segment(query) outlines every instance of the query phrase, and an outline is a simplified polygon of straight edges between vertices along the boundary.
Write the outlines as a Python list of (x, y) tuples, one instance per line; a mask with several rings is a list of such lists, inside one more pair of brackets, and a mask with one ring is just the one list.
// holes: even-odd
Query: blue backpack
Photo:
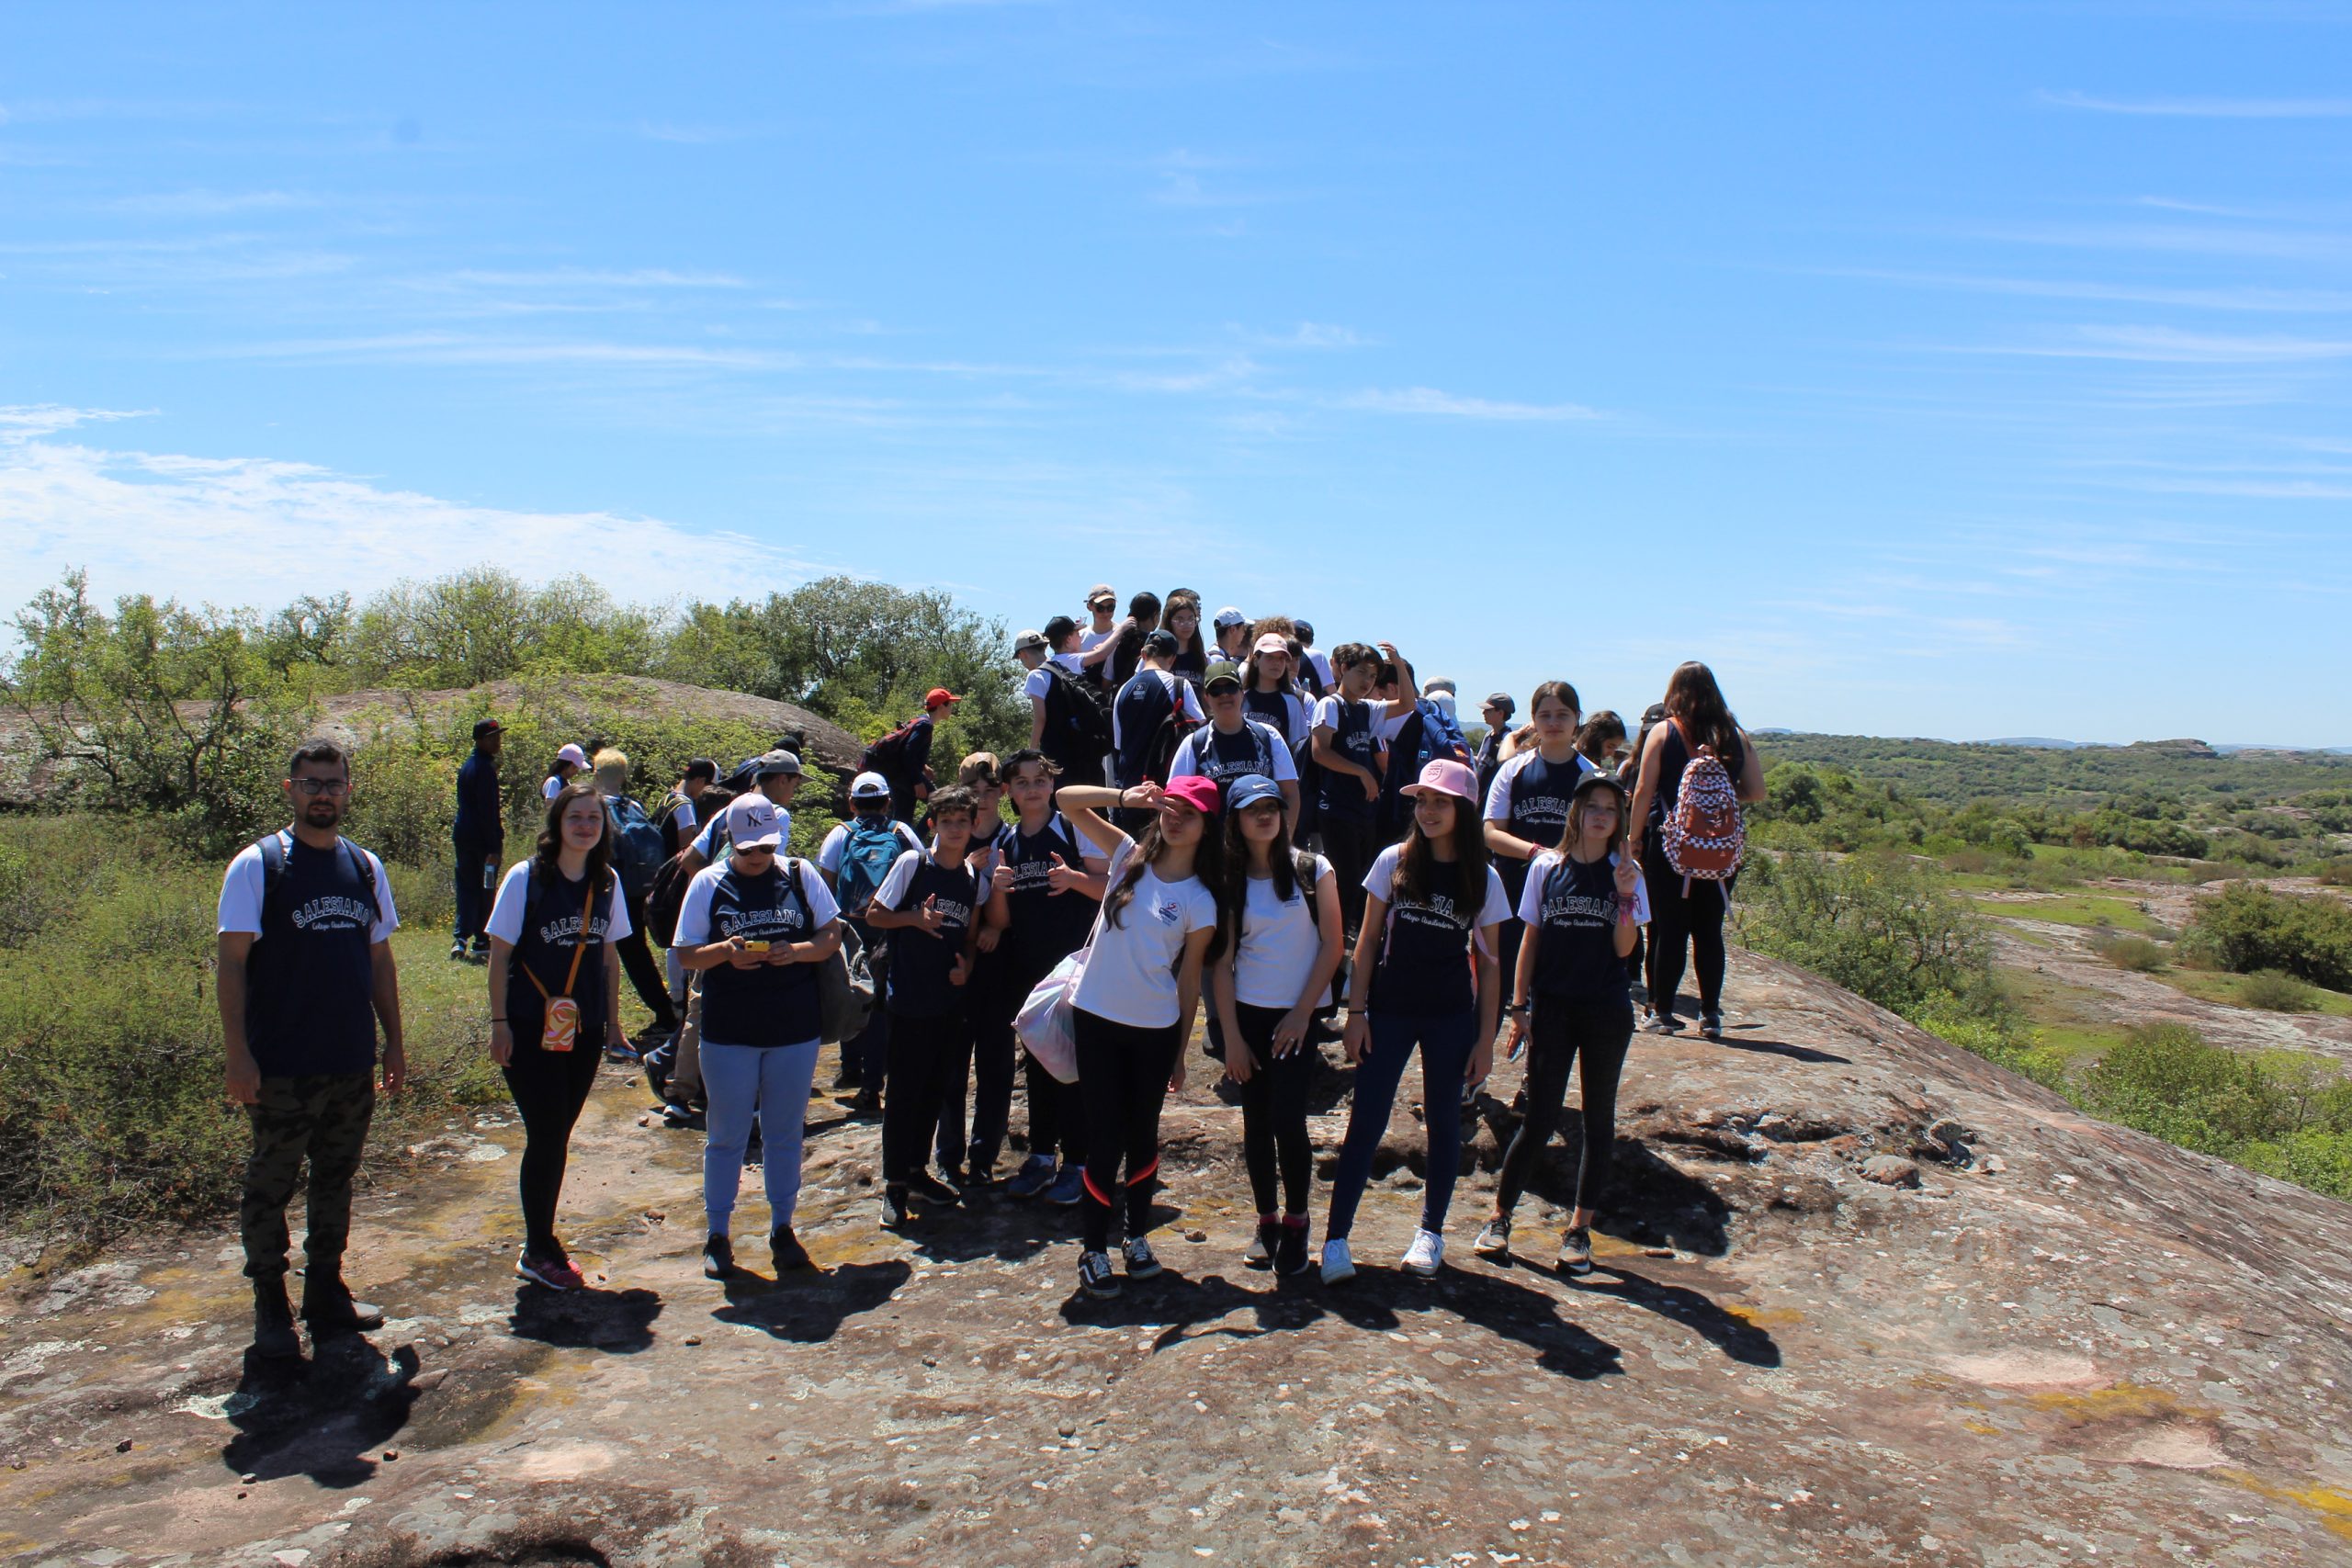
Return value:
[(836, 879), (836, 898), (842, 912), (854, 916), (860, 915), (908, 845), (893, 820), (884, 818), (877, 820), (855, 818), (847, 824)]
[(641, 900), (650, 893), (655, 876), (668, 857), (662, 830), (639, 804), (626, 796), (608, 797), (606, 805), (613, 838), (613, 863), (619, 874), (629, 897)]

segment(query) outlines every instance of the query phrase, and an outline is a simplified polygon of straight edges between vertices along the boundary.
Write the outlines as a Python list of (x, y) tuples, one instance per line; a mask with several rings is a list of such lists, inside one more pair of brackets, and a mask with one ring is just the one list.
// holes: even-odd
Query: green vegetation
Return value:
[(2140, 936), (2120, 936), (2109, 938), (2098, 944), (2098, 951), (2110, 963), (2122, 969), (2143, 974), (2155, 974), (2165, 968), (2168, 963), (2165, 950), (2154, 942)]
[(2330, 895), (2288, 896), (2263, 887), (2241, 884), (2198, 900), (2182, 947), (2215, 967), (2247, 975), (2263, 970), (2278, 970), (2303, 981), (2335, 990), (2352, 989), (2352, 906)]
[(389, 704), (360, 753), (358, 837), (385, 827), (379, 848), (427, 855), (447, 828), (432, 827), (486, 697), (435, 726), (403, 694), (508, 679), (525, 682), (524, 701), (506, 705), (509, 817), (534, 812), (539, 770), (562, 741), (616, 743), (631, 754), (639, 793), (657, 793), (697, 749), (729, 761), (774, 742), (747, 725), (695, 725), (647, 718), (626, 696), (627, 677), (654, 676), (796, 703), (867, 739), (920, 711), (924, 691), (943, 684), (965, 698), (942, 722), (937, 751), (951, 760), (970, 749), (1009, 750), (1026, 737), (1026, 712), (1003, 626), (958, 608), (949, 595), (833, 578), (752, 603), (656, 610), (620, 604), (582, 579), (535, 589), (487, 568), (428, 583), (401, 583), (354, 611), (346, 598), (304, 599), (270, 615), (125, 595), (108, 611), (92, 603), (81, 573), (35, 596), (16, 617), (18, 651), (0, 671), (0, 696), (30, 733), (40, 761), (61, 763), (74, 803), (164, 819), (173, 836), (204, 856), (222, 856), (276, 818), (283, 759), (330, 696), (384, 689)]
[[(1747, 945), (1812, 969), (1952, 1043), (2033, 1078), (2096, 1114), (2332, 1195), (2352, 1198), (2352, 1082), (2335, 1064), (2294, 1052), (2246, 1056), (2208, 1044), (2192, 1030), (2175, 1024), (2120, 1028), (2104, 1021), (2102, 998), (2037, 975), (2005, 981), (1993, 969), (1982, 913), (1945, 886), (1942, 873), (1917, 857), (1856, 855), (1843, 858), (1795, 852), (1753, 862), (1741, 885), (1736, 931)], [(2118, 935), (2106, 951), (2128, 968), (2163, 952), (2144, 938)], [(2288, 994), (2248, 975), (2235, 981), (2244, 1006), (2276, 1005), (2259, 998)], [(2277, 976), (2314, 1006), (2319, 1000), (2301, 981)], [(2233, 898), (2258, 889), (2232, 888), (2223, 897)]]
[(2317, 1010), (2318, 998), (2312, 987), (2281, 971), (2266, 969), (2246, 976), (2240, 983), (2237, 995), (2241, 1005), (2260, 1010), (2291, 1013)]

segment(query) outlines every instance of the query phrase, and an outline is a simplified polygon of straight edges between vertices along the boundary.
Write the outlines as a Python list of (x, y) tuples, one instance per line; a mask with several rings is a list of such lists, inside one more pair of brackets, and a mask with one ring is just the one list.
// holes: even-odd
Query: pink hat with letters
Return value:
[(1404, 787), (1400, 793), (1410, 795), (1430, 793), (1443, 794), (1474, 803), (1476, 798), (1476, 775), (1467, 765), (1459, 761), (1441, 758), (1432, 760), (1424, 765), (1416, 783)]

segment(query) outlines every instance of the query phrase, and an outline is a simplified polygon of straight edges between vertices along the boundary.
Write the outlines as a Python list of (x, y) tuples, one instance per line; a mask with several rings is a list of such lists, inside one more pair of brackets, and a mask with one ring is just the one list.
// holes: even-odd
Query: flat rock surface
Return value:
[[(493, 1112), (409, 1154), (381, 1152), (356, 1222), (353, 1280), (394, 1319), (288, 1371), (245, 1365), (248, 1314), (230, 1226), (124, 1246), (41, 1276), (12, 1276), (0, 1340), (0, 1558), (56, 1564), (1752, 1562), (2314, 1562), (2352, 1559), (2352, 1447), (2346, 1438), (2352, 1209), (2110, 1126), (1797, 971), (1738, 954), (1726, 1043), (1638, 1036), (1623, 1094), (1617, 1183), (1584, 1281), (1547, 1267), (1574, 1155), (1558, 1147), (1520, 1213), (1521, 1261), (1473, 1258), (1518, 1070), (1498, 1070), (1453, 1207), (1448, 1267), (1430, 1283), (1394, 1271), (1422, 1195), (1412, 1075), (1356, 1234), (1363, 1275), (1341, 1291), (1250, 1272), (1238, 1115), (1199, 1080), (1170, 1107), (1158, 1246), (1169, 1273), (1105, 1304), (1074, 1295), (1074, 1215), (1001, 1199), (894, 1236), (875, 1227), (875, 1127), (814, 1108), (800, 1228), (823, 1274), (716, 1285), (699, 1274), (698, 1138), (642, 1124), (643, 1086), (610, 1070), (575, 1143), (565, 1223), (595, 1290), (562, 1299), (514, 1282), (514, 1126)], [(1326, 1157), (1344, 1122), (1345, 1074), (1328, 1072), (1314, 1102)], [(1861, 1179), (1873, 1156), (1917, 1161), (1916, 1190)], [(749, 1242), (765, 1219), (752, 1171), (739, 1228)]]

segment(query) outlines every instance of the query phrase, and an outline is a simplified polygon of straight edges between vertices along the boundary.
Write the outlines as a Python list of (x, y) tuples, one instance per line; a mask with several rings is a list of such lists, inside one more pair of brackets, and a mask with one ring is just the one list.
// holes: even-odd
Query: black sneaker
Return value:
[(854, 1069), (844, 1068), (837, 1074), (831, 1086), (832, 1091), (837, 1092), (858, 1089), (863, 1086), (863, 1075)]
[(1121, 1281), (1114, 1270), (1108, 1254), (1102, 1251), (1087, 1251), (1082, 1253), (1079, 1268), (1079, 1280), (1080, 1288), (1087, 1295), (1095, 1299), (1110, 1299), (1118, 1296), (1122, 1287)]
[(1712, 1041), (1720, 1042), (1723, 1037), (1723, 1020), (1719, 1010), (1702, 1012), (1699, 1029), (1702, 1035)]
[(466, 956), (466, 947), (463, 940), (453, 942), (448, 956), (451, 961), (462, 962)]
[(1679, 1034), (1683, 1026), (1682, 1021), (1671, 1011), (1663, 1010), (1656, 1012), (1645, 1028), (1649, 1032), (1664, 1035)]
[(300, 1346), (283, 1276), (254, 1280), (255, 1330), (251, 1351), (256, 1356), (277, 1359), (295, 1359), (300, 1356)]
[(1283, 1227), (1278, 1219), (1260, 1219), (1256, 1233), (1243, 1258), (1245, 1267), (1256, 1269), (1268, 1269), (1272, 1268)]
[(786, 1273), (812, 1270), (815, 1267), (812, 1259), (791, 1228), (787, 1225), (772, 1231), (769, 1240), (774, 1271), (780, 1277)]
[(1123, 1244), (1123, 1256), (1127, 1275), (1137, 1280), (1155, 1278), (1163, 1271), (1163, 1267), (1153, 1253), (1146, 1237), (1137, 1235), (1129, 1237)]
[(707, 1238), (702, 1250), (703, 1270), (707, 1278), (718, 1280), (727, 1278), (735, 1271), (736, 1266), (730, 1238), (728, 1235), (712, 1234)]
[(1277, 1274), (1288, 1276), (1305, 1273), (1312, 1262), (1309, 1242), (1309, 1228), (1302, 1216), (1297, 1223), (1283, 1223), (1280, 1226), (1280, 1236), (1274, 1252), (1274, 1269)]
[(664, 1125), (673, 1130), (704, 1130), (706, 1125), (703, 1113), (685, 1105), (671, 1102), (663, 1106), (662, 1115)]
[(961, 1195), (956, 1189), (925, 1170), (917, 1170), (905, 1185), (905, 1190), (931, 1204), (940, 1207), (956, 1207), (961, 1204)]
[(883, 1228), (896, 1229), (907, 1225), (910, 1218), (907, 1190), (902, 1187), (891, 1186), (885, 1188), (881, 1201), (880, 1224)]
[(853, 1117), (861, 1120), (878, 1120), (881, 1114), (882, 1103), (880, 1092), (875, 1086), (869, 1084), (860, 1089), (851, 1102), (850, 1111)]

